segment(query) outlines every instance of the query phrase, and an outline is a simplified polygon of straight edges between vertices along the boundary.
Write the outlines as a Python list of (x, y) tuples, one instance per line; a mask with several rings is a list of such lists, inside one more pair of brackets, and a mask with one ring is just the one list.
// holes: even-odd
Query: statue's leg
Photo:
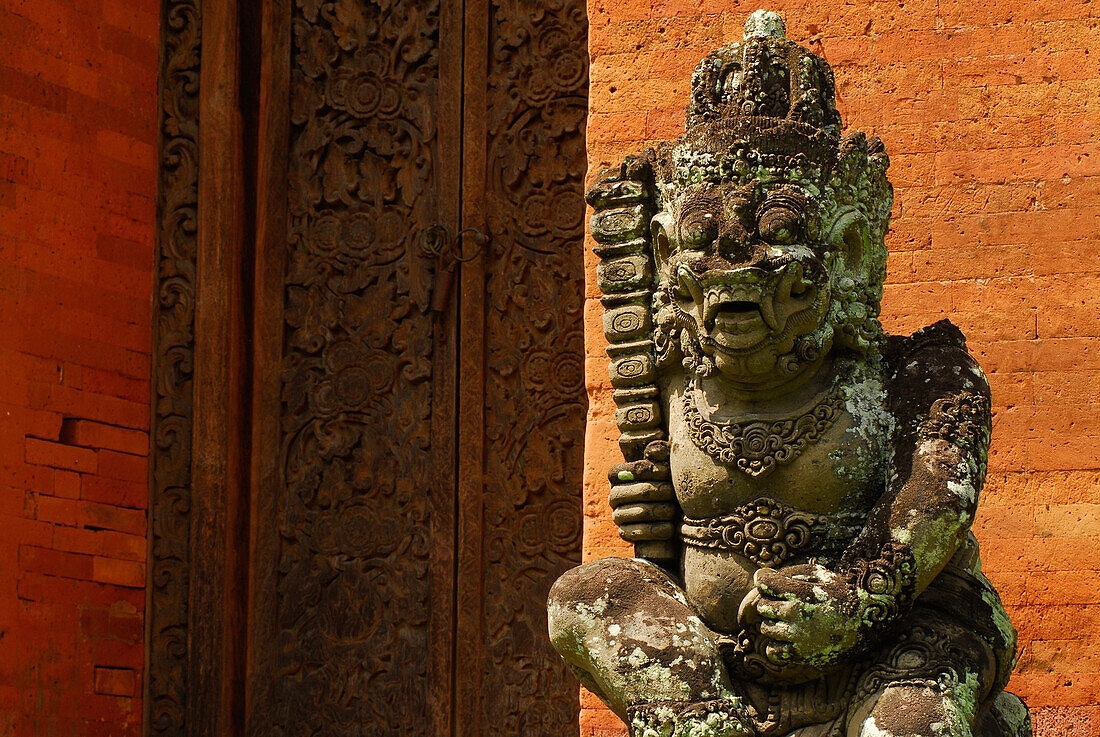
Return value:
[(932, 685), (901, 684), (885, 686), (857, 707), (848, 729), (848, 737), (900, 737), (985, 737), (974, 731), (979, 706), (965, 687), (945, 690)]
[(1028, 710), (1020, 698), (1010, 693), (1002, 691), (995, 697), (983, 722), (983, 728), (975, 733), (981, 737), (1032, 737), (1033, 733), (1031, 719)]
[(729, 735), (750, 733), (740, 726), (740, 701), (734, 695), (713, 635), (693, 611), (677, 583), (659, 567), (640, 559), (602, 559), (568, 570), (551, 588), (548, 607), (550, 636), (553, 644), (584, 684), (641, 735), (647, 732), (637, 725), (658, 720), (667, 723), (697, 719), (718, 728), (697, 734)]
[(999, 688), (996, 653), (987, 640), (977, 634), (972, 627), (939, 610), (918, 606), (908, 615), (908, 619), (889, 644), (871, 658), (871, 665), (861, 676), (849, 714), (847, 736), (855, 737), (987, 737), (987, 730), (980, 726), (995, 696), (994, 684)]

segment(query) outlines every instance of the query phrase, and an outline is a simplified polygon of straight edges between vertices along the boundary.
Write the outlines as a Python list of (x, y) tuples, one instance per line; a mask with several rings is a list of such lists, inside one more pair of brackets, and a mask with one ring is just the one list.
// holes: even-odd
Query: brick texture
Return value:
[[(983, 548), (984, 570), (999, 588), (1020, 634), (1019, 662), (1010, 688), (1031, 705), (1038, 737), (1100, 735), (1100, 437), (1100, 96), (1100, 17), (1087, 1), (981, 3), (967, 0), (913, 0), (904, 4), (858, 1), (848, 3), (775, 0), (769, 7), (785, 15), (789, 36), (828, 59), (836, 74), (839, 107), (848, 127), (881, 137), (890, 155), (895, 204), (883, 320), (888, 331), (903, 334), (947, 316), (966, 333), (993, 386), (995, 421), (989, 477), (975, 529)], [(589, 0), (591, 83), (588, 147), (590, 175), (651, 144), (681, 134), (691, 72), (707, 50), (740, 38), (745, 16), (761, 5), (728, 0)], [(584, 556), (628, 555), (606, 508), (608, 465), (619, 460), (595, 276), (595, 260), (589, 243), (586, 324), (589, 421), (586, 445)], [(587, 737), (623, 736), (623, 726), (593, 697), (584, 694), (581, 732)]]
[(153, 0), (0, 0), (0, 737), (79, 736), (133, 736), (140, 732), (146, 529), (145, 516), (149, 402), (149, 366), (154, 220), (157, 46), (160, 4)]

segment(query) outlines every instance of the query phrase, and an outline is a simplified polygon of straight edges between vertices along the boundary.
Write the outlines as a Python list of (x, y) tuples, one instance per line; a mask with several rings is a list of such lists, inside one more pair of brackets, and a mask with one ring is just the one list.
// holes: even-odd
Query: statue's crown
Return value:
[(800, 45), (786, 39), (784, 22), (778, 13), (758, 9), (748, 17), (743, 41), (726, 45), (708, 54), (698, 66), (692, 78), (692, 95), (687, 111), (687, 124), (689, 129), (701, 123), (742, 118), (770, 119), (769, 123), (788, 121), (808, 133), (813, 129), (838, 138), (843, 124), (836, 109), (834, 77), (827, 62)]

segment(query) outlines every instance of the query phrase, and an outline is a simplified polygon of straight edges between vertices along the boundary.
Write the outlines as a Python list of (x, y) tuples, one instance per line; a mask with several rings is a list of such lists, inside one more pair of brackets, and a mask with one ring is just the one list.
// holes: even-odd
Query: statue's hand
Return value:
[(646, 448), (645, 459), (614, 465), (609, 472), (611, 487), (609, 502), (613, 512), (612, 517), (624, 539), (635, 544), (643, 557), (666, 557), (659, 555), (646, 555), (640, 551), (647, 546), (651, 550), (662, 550), (669, 541), (676, 540), (676, 522), (679, 512), (671, 480), (668, 462), (668, 442), (656, 440)]
[(852, 556), (839, 573), (817, 564), (802, 564), (774, 570), (762, 569), (754, 574), (754, 587), (742, 601), (739, 616), (747, 632), (757, 632), (760, 636), (754, 650), (776, 666), (803, 664), (817, 668), (827, 668), (842, 662), (856, 650), (873, 644), (877, 635), (885, 631), (884, 625), (897, 620), (912, 604), (916, 565), (908, 546), (889, 542), (875, 553)]
[(740, 617), (743, 627), (760, 632), (755, 650), (776, 666), (808, 665), (818, 668), (827, 668), (838, 663), (859, 644), (861, 631), (864, 627), (869, 594), (862, 592), (844, 576), (814, 563), (787, 567), (776, 570), (760, 569), (754, 575), (754, 587), (741, 603)]

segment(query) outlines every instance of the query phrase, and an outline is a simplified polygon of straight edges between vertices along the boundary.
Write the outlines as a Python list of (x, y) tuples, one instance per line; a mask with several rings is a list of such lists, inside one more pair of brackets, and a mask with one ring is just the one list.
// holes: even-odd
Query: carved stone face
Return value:
[(750, 393), (784, 393), (813, 375), (837, 346), (862, 352), (877, 350), (883, 338), (877, 316), (885, 269), (885, 234), (893, 195), (884, 173), (889, 163), (879, 142), (855, 133), (840, 139), (790, 123), (737, 118), (700, 123), (679, 139), (658, 146), (651, 154), (655, 194), (650, 233), (656, 276), (653, 310), (658, 363), (665, 366), (678, 355), (688, 370), (702, 376), (719, 375), (733, 388)]
[(668, 208), (653, 218), (652, 233), (660, 284), (667, 305), (721, 374), (738, 383), (757, 385), (789, 381), (814, 368), (831, 345), (807, 345), (805, 338), (820, 331), (828, 315), (831, 289), (827, 266), (830, 249), (821, 239), (816, 199), (808, 188), (794, 182), (750, 183), (730, 182), (704, 182), (685, 186), (673, 196)]

